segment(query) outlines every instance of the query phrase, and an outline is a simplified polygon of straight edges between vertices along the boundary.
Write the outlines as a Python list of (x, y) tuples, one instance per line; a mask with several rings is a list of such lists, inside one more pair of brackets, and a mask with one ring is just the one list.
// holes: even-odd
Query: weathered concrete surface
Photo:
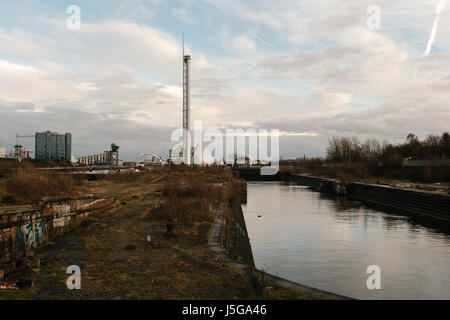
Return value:
[(15, 268), (16, 262), (22, 257), (32, 254), (32, 251), (44, 243), (49, 240), (85, 219), (91, 213), (107, 206), (112, 202), (111, 198), (105, 197), (96, 197), (89, 195), (88, 196), (43, 198), (38, 206), (26, 206), (10, 208), (0, 208), (0, 269), (6, 270)]
[(318, 191), (325, 193), (346, 194), (347, 190), (346, 185), (335, 180), (330, 178), (325, 178), (321, 177), (309, 176), (296, 174), (292, 174), (285, 177), (286, 181), (295, 182), (300, 185), (310, 186), (312, 188)]
[(323, 178), (317, 177), (304, 175), (296, 174), (291, 174), (285, 177), (285, 179), (289, 182), (294, 182), (298, 184), (299, 185), (308, 186), (315, 190), (319, 190), (322, 179)]
[(450, 196), (419, 191), (402, 189), (387, 186), (367, 184), (357, 183), (352, 183), (348, 185), (349, 195), (353, 198), (371, 203), (401, 210), (406, 213), (411, 213), (416, 215), (429, 217), (441, 221), (450, 222)]
[[(244, 241), (243, 235), (245, 229), (245, 235), (247, 234), (246, 230), (245, 221), (241, 210), (234, 210), (234, 214), (241, 215), (241, 218), (235, 220), (231, 224), (239, 223), (243, 224), (238, 228), (242, 231), (236, 233), (228, 231), (229, 222), (227, 221), (231, 216), (226, 204), (223, 204), (219, 210), (210, 231), (208, 241), (208, 247), (224, 261), (230, 265), (239, 269), (251, 272), (254, 275), (259, 277), (263, 276), (268, 281), (279, 286), (295, 289), (300, 293), (305, 295), (310, 299), (315, 299), (319, 300), (323, 299), (330, 300), (352, 300), (350, 298), (296, 283), (270, 274), (255, 268), (252, 253), (250, 264), (246, 263), (241, 257), (241, 261), (236, 261), (231, 255), (227, 246), (230, 240), (229, 237), (238, 234), (240, 238), (236, 241)], [(249, 247), (251, 252), (251, 246), (247, 235), (247, 245), (240, 244), (236, 247), (241, 253), (246, 251)], [(305, 299), (305, 297), (297, 297), (300, 299)], [(231, 243), (233, 243), (234, 239), (231, 239)]]
[(233, 203), (231, 202), (226, 211), (226, 218), (224, 246), (232, 258), (237, 261), (255, 267), (254, 260), (250, 243), (242, 210), (241, 206), (238, 202)]
[(321, 192), (339, 194), (345, 194), (349, 197), (376, 205), (400, 210), (406, 214), (411, 214), (416, 216), (427, 217), (439, 221), (450, 222), (450, 196), (428, 192), (404, 189), (381, 185), (358, 183), (350, 183), (345, 185), (336, 181), (333, 179), (301, 175), (290, 175), (286, 180), (302, 185), (309, 186), (314, 189)]

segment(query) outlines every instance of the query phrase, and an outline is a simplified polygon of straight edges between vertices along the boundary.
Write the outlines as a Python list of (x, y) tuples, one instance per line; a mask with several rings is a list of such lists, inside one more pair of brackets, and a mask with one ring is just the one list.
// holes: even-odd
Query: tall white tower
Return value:
[(191, 129), (190, 120), (190, 65), (191, 59), (190, 55), (186, 55), (185, 56), (183, 52), (183, 159), (185, 164), (190, 165), (191, 163), (191, 146), (190, 127)]

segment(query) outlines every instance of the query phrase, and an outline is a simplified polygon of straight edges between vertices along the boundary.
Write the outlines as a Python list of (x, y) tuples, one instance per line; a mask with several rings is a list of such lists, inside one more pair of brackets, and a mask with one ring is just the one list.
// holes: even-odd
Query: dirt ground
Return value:
[[(266, 284), (262, 290), (256, 290), (254, 284), (246, 273), (225, 264), (207, 248), (207, 234), (213, 220), (198, 221), (179, 230), (176, 236), (166, 236), (166, 221), (152, 214), (152, 209), (160, 203), (162, 184), (138, 181), (117, 183), (98, 181), (93, 181), (86, 186), (86, 191), (96, 194), (108, 194), (114, 197), (115, 203), (112, 208), (93, 214), (82, 224), (50, 243), (38, 249), (35, 254), (41, 261), (40, 270), (25, 270), (20, 273), (8, 275), (7, 283), (18, 279), (33, 279), (33, 288), (14, 290), (0, 290), (0, 299), (274, 299), (311, 298), (293, 290)], [(81, 290), (68, 290), (66, 283), (69, 276), (66, 272), (69, 265), (78, 265), (81, 270)], [(151, 242), (147, 242), (147, 236), (151, 236)]]

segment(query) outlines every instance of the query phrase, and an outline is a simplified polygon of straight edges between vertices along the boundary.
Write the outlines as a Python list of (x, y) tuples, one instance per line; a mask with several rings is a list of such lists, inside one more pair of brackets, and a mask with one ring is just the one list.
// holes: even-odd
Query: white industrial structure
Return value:
[(190, 105), (190, 67), (191, 59), (190, 55), (184, 55), (184, 39), (183, 41), (183, 162), (188, 165), (192, 164), (191, 163), (191, 139), (190, 130), (191, 126)]
[(151, 164), (152, 166), (159, 165), (165, 165), (166, 163), (160, 156), (154, 153), (144, 153), (146, 154), (140, 154), (136, 161), (136, 164), (137, 166), (143, 164)]

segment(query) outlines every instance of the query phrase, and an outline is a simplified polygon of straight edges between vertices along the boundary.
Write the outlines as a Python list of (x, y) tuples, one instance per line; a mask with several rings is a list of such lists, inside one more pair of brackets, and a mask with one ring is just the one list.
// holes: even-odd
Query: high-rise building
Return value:
[(71, 133), (59, 134), (56, 132), (45, 131), (47, 132), (37, 133), (35, 135), (35, 158), (39, 160), (46, 161), (71, 161)]

